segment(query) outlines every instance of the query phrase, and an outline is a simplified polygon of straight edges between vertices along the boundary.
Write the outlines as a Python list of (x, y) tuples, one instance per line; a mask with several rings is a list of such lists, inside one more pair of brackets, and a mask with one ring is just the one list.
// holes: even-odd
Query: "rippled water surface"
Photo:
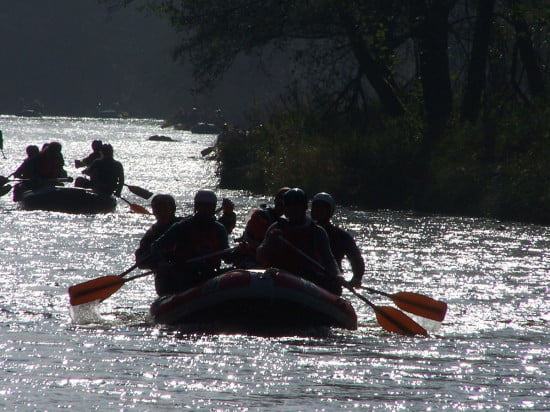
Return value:
[[(348, 294), (358, 313), (360, 329), (275, 338), (235, 335), (189, 334), (156, 327), (147, 322), (148, 308), (155, 296), (151, 277), (130, 282), (101, 304), (80, 315), (78, 324), (70, 316), (67, 286), (100, 276), (120, 273), (133, 264), (133, 252), (146, 229), (154, 222), (152, 217), (130, 213), (128, 206), (120, 201), (116, 213), (101, 215), (76, 215), (18, 210), (9, 194), (0, 198), (0, 404), (4, 410), (171, 410), (176, 407), (194, 410), (413, 410), (550, 410), (550, 305), (549, 301), (550, 229), (541, 226), (480, 219), (416, 215), (412, 213), (339, 209), (336, 220), (355, 235), (367, 262), (366, 285), (389, 292), (406, 290), (422, 293), (447, 302), (450, 308), (444, 323), (427, 338), (410, 338), (387, 333), (379, 326), (371, 309)], [(176, 196), (180, 214), (190, 214), (192, 193), (200, 187), (216, 188), (215, 162), (202, 158), (199, 150), (211, 145), (216, 136), (160, 129), (158, 120), (109, 120), (54, 118), (32, 119), (0, 116), (7, 159), (0, 160), (0, 174), (9, 175), (24, 157), (25, 146), (55, 140), (62, 142), (69, 175), (78, 176), (72, 161), (89, 153), (91, 140), (98, 138), (113, 144), (116, 156), (124, 165), (128, 183)], [(235, 234), (240, 234), (248, 209), (267, 200), (244, 192), (218, 191), (236, 202), (239, 219)], [(148, 135), (167, 134), (178, 142), (147, 142)], [(122, 193), (129, 201), (149, 207), (148, 203), (126, 190)], [(368, 296), (379, 305), (392, 304), (387, 298)]]

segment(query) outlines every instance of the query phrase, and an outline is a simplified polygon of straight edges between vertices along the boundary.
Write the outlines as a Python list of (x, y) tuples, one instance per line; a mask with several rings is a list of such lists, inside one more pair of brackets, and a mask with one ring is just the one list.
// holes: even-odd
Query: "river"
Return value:
[[(4, 410), (114, 410), (159, 411), (176, 409), (225, 411), (234, 410), (312, 411), (355, 410), (389, 411), (492, 410), (550, 410), (550, 301), (549, 297), (550, 229), (544, 226), (484, 219), (418, 214), (408, 212), (338, 208), (335, 221), (355, 235), (368, 266), (364, 284), (388, 292), (413, 291), (446, 301), (450, 307), (444, 323), (427, 337), (406, 337), (385, 332), (378, 324), (372, 309), (345, 291), (359, 314), (358, 331), (332, 330), (322, 335), (275, 337), (183, 333), (148, 324), (146, 313), (156, 294), (149, 276), (129, 283), (95, 309), (85, 321), (71, 318), (67, 289), (70, 285), (109, 274), (118, 274), (133, 264), (133, 253), (143, 233), (154, 222), (151, 216), (131, 213), (127, 204), (120, 202), (114, 214), (81, 215), (19, 210), (9, 194), (0, 198), (0, 407)], [(198, 188), (212, 188), (235, 202), (239, 220), (234, 235), (240, 235), (248, 209), (273, 200), (241, 191), (217, 190), (216, 163), (201, 156), (200, 150), (211, 145), (216, 136), (161, 129), (159, 119), (133, 119), (23, 118), (0, 115), (6, 158), (0, 160), (0, 175), (10, 174), (25, 156), (25, 146), (54, 140), (61, 141), (69, 175), (79, 176), (72, 162), (88, 154), (93, 138), (113, 144), (116, 158), (124, 164), (127, 183), (141, 186), (157, 193), (170, 193), (176, 198), (180, 215), (190, 214), (193, 194)], [(130, 201), (150, 208), (149, 203), (125, 189), (122, 195)], [(178, 142), (147, 141), (153, 134), (168, 134)], [(369, 299), (381, 305), (392, 304), (387, 298), (369, 295)]]

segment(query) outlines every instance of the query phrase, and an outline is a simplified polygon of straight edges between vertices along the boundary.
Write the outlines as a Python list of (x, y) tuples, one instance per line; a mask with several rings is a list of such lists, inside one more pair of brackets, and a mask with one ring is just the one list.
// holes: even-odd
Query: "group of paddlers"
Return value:
[[(353, 274), (350, 285), (356, 287), (360, 286), (365, 268), (363, 258), (352, 236), (331, 222), (335, 209), (334, 199), (327, 193), (318, 193), (311, 200), (311, 214), (308, 214), (308, 199), (303, 189), (283, 187), (276, 193), (273, 206), (260, 207), (251, 213), (237, 247), (229, 248), (228, 234), (234, 229), (236, 220), (233, 202), (223, 198), (221, 209), (217, 209), (217, 196), (212, 190), (200, 189), (194, 196), (194, 213), (186, 218), (176, 217), (176, 202), (172, 196), (164, 194), (154, 195), (151, 204), (156, 221), (143, 237), (135, 254), (136, 262), (139, 267), (153, 270), (155, 274), (155, 288), (158, 296), (180, 293), (222, 272), (222, 260), (233, 268), (276, 267), (307, 279), (333, 293), (340, 295), (345, 281), (342, 275), (342, 262), (345, 256), (349, 260)], [(215, 218), (218, 211), (223, 211), (222, 216)]]
[[(63, 179), (67, 179), (68, 175), (65, 169), (65, 162), (62, 152), (62, 145), (58, 142), (54, 141), (44, 144), (40, 150), (37, 145), (30, 145), (25, 148), (27, 156), (21, 164), (10, 176), (21, 181), (13, 187), (13, 200), (18, 202), (25, 191), (39, 189), (45, 186), (58, 185)], [(124, 170), (122, 164), (113, 158), (113, 147), (109, 144), (105, 144), (95, 139), (92, 143), (92, 152), (82, 160), (75, 160), (75, 167), (79, 168), (84, 167), (82, 173), (89, 177), (78, 177), (73, 184), (77, 187), (88, 188), (101, 195), (108, 196), (114, 194), (119, 197), (124, 184)]]

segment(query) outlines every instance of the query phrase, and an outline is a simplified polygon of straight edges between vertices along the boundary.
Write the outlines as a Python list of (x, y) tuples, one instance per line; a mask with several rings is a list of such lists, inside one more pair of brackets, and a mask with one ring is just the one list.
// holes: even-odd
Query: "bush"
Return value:
[(219, 148), (219, 172), (221, 187), (245, 189), (270, 195), (281, 186), (301, 187), (310, 195), (322, 191), (330, 192), (340, 203), (371, 208), (413, 209), (462, 215), (485, 216), (548, 223), (550, 206), (549, 133), (548, 109), (528, 112), (510, 107), (506, 113), (488, 113), (483, 120), (474, 124), (455, 121), (451, 122), (448, 132), (430, 154), (428, 168), (420, 154), (422, 141), (417, 121), (410, 119), (378, 118), (368, 129), (355, 129), (344, 119), (336, 115), (329, 116), (303, 110), (273, 112), (267, 122), (245, 134), (235, 135)]

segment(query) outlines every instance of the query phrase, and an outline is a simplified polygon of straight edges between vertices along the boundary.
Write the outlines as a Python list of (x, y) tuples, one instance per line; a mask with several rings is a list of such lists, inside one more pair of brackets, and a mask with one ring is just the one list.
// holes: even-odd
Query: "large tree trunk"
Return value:
[(472, 121), (477, 120), (480, 110), (481, 97), (485, 87), (486, 77), (487, 60), (491, 30), (491, 26), (493, 21), (493, 11), (496, 0), (480, 0), (478, 4), (478, 13), (475, 25), (467, 76), (461, 111), (462, 119)]
[(433, 145), (441, 136), (445, 129), (452, 110), (452, 94), (449, 70), (448, 47), (448, 19), (450, 8), (447, 1), (439, 0), (434, 2), (425, 0), (412, 0), (413, 33), (417, 42), (420, 66), (420, 73), (423, 91), (424, 105), (426, 113), (427, 128), (424, 136), (426, 149), (430, 150)]
[(545, 85), (543, 73), (538, 61), (539, 60), (532, 42), (530, 29), (525, 19), (518, 10), (514, 10), (513, 15), (513, 22), (516, 33), (516, 39), (521, 61), (526, 72), (528, 81), (528, 84), (531, 95), (537, 98), (545, 99), (546, 95)]
[(340, 16), (344, 24), (354, 55), (357, 60), (361, 70), (366, 76), (368, 80), (377, 94), (386, 112), (393, 116), (401, 116), (404, 112), (404, 108), (391, 85), (391, 81), (392, 75), (386, 66), (381, 64), (374, 59), (369, 51), (366, 43), (357, 28), (357, 24), (351, 16), (341, 10)]

